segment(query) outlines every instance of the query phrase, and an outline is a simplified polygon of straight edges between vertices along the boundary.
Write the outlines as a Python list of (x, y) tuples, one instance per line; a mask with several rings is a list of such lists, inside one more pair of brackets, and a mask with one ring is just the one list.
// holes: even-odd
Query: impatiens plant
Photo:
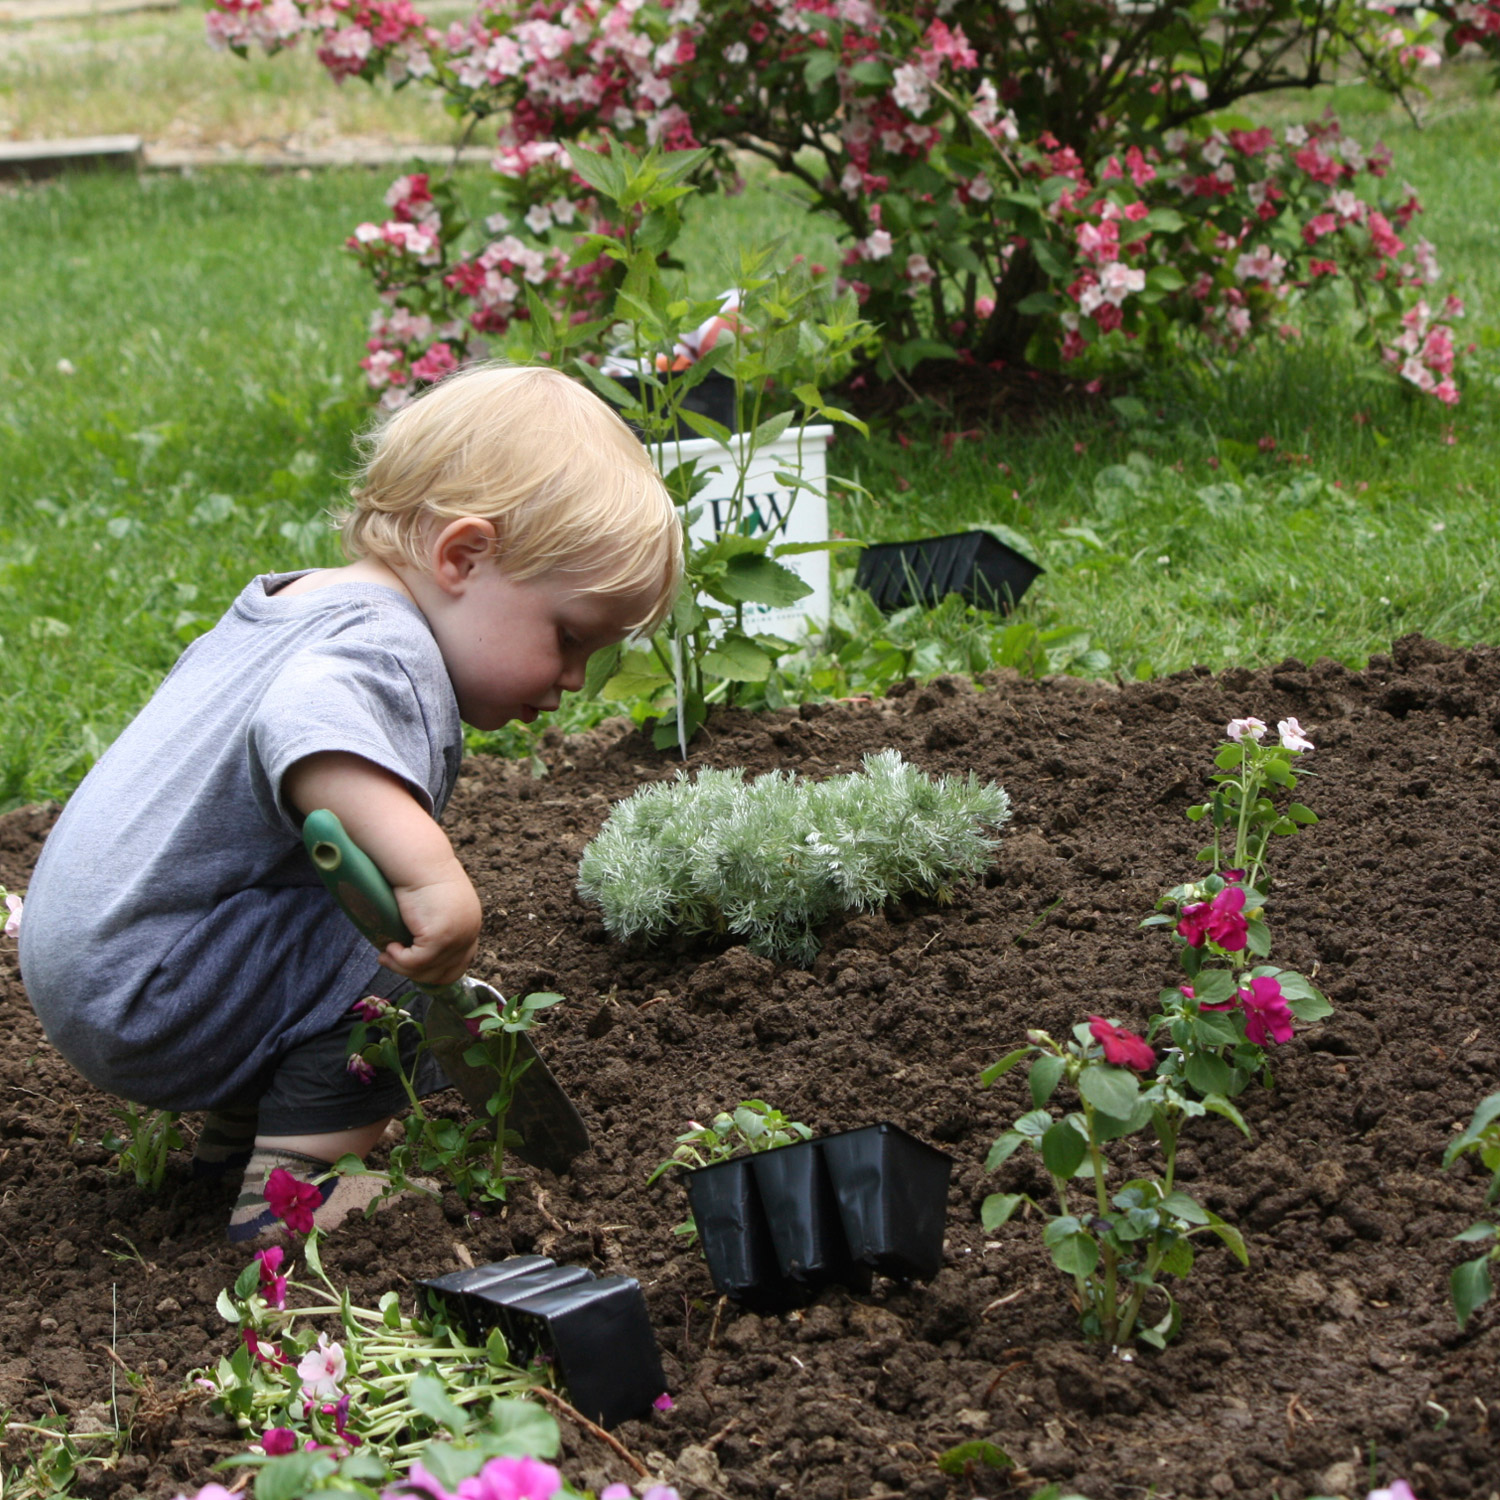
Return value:
[[(1492, 1221), (1480, 1221), (1455, 1237), (1461, 1243), (1479, 1243), (1487, 1247), (1480, 1255), (1459, 1265), (1451, 1274), (1450, 1289), (1459, 1327), (1464, 1328), (1475, 1310), (1489, 1300), (1493, 1294), (1491, 1264), (1500, 1259), (1500, 1226)], [(1476, 1108), (1469, 1124), (1445, 1149), (1442, 1166), (1450, 1167), (1462, 1156), (1473, 1153), (1492, 1174), (1484, 1199), (1485, 1206), (1490, 1209), (1500, 1198), (1500, 1092), (1486, 1097)]]
[[(1061, 1044), (1042, 1031), (1029, 1032), (1027, 1043), (982, 1073), (986, 1087), (1030, 1057), (1028, 1080), (1034, 1107), (995, 1141), (985, 1165), (993, 1171), (1025, 1144), (1039, 1154), (1052, 1188), (1053, 1202), (1041, 1205), (1025, 1193), (997, 1193), (985, 1198), (980, 1215), (987, 1231), (1000, 1227), (1025, 1203), (1047, 1215), (1043, 1237), (1055, 1266), (1072, 1277), (1084, 1335), (1118, 1347), (1136, 1338), (1161, 1348), (1178, 1330), (1181, 1320), (1175, 1299), (1158, 1281), (1163, 1274), (1186, 1277), (1194, 1262), (1193, 1236), (1216, 1234), (1243, 1265), (1249, 1262), (1239, 1231), (1175, 1186), (1177, 1134), (1189, 1104), (1170, 1075), (1145, 1084), (1158, 1059), (1145, 1040), (1117, 1023), (1097, 1015), (1073, 1028), (1072, 1039)], [(1111, 1190), (1106, 1146), (1144, 1129), (1153, 1125), (1167, 1161), (1161, 1178), (1134, 1178)], [(1165, 1313), (1148, 1327), (1141, 1320), (1153, 1291), (1165, 1301)], [(1051, 1101), (1064, 1083), (1078, 1105), (1057, 1117)]]
[(929, 778), (892, 750), (864, 756), (861, 771), (814, 782), (776, 771), (745, 782), (743, 771), (701, 769), (694, 778), (644, 787), (617, 805), (580, 860), (578, 889), (602, 907), (606, 929), (622, 941), (676, 931), (742, 937), (755, 953), (809, 964), (820, 947), (816, 926), (841, 911), (874, 909), (911, 892), (945, 900), (958, 882), (985, 869), (1011, 808), (1001, 787), (969, 776)]
[(1353, 141), (1330, 116), (1273, 132), (1236, 109), (1247, 98), (1356, 76), (1388, 94), (1421, 93), (1420, 75), (1466, 47), (1500, 53), (1500, 3), (1447, 0), (1400, 12), (1375, 0), (1265, 0), (1233, 5), (1191, 0), (1165, 7), (1068, 0), (997, 5), (981, 0), (670, 0), (547, 0), (494, 4), (440, 30), (405, 0), (216, 0), (207, 22), (214, 45), (276, 52), (309, 33), (330, 75), (433, 89), (471, 130), (493, 117), (501, 123), (494, 164), (503, 211), (484, 218), (479, 244), (457, 247), (448, 217), (455, 190), (403, 177), (387, 196), (388, 215), (356, 229), (352, 243), (382, 284), (425, 285), (425, 302), (391, 299), (378, 320), (369, 368), (373, 383), (434, 379), (477, 337), (500, 339), (545, 301), (562, 320), (591, 316), (609, 274), (589, 238), (610, 216), (588, 176), (574, 172), (574, 144), (708, 150), (699, 177), (732, 191), (747, 155), (768, 161), (835, 225), (844, 245), (842, 272), (899, 368), (935, 354), (987, 364), (1078, 362), (1087, 373), (1169, 345), (1232, 350), (1261, 333), (1287, 338), (1327, 322), (1348, 325), (1397, 379), (1453, 403), (1456, 299), (1435, 293), (1436, 251), (1411, 229), (1420, 204), (1392, 175), (1389, 152)]
[(1213, 868), (1209, 876), (1168, 890), (1142, 927), (1169, 927), (1186, 982), (1159, 992), (1159, 1011), (1148, 1024), (1147, 1037), (1154, 1041), (1164, 1034), (1173, 1045), (1161, 1067), (1216, 1106), (1243, 1090), (1256, 1074), (1268, 1076), (1266, 1047), (1288, 1042), (1298, 1021), (1308, 1025), (1333, 1013), (1327, 998), (1301, 973), (1269, 963), (1271, 935), (1264, 915), (1271, 886), (1268, 864), (1272, 841), (1318, 822), (1312, 810), (1292, 798), (1300, 779), (1291, 766), (1314, 748), (1295, 718), (1280, 720), (1275, 743), (1265, 743), (1269, 728), (1260, 719), (1248, 717), (1229, 722), (1226, 743), (1217, 751), (1210, 799), (1187, 810), (1190, 821), (1210, 823), (1213, 841), (1199, 856)]
[[(373, 994), (357, 1001), (351, 1011), (356, 1018), (348, 1043), (348, 1071), (363, 1080), (373, 1080), (376, 1064), (390, 1069), (400, 1078), (410, 1108), (402, 1123), (404, 1138), (390, 1149), (387, 1196), (421, 1186), (416, 1178), (439, 1172), (463, 1198), (502, 1203), (514, 1178), (506, 1171), (505, 1152), (517, 1144), (520, 1136), (506, 1125), (517, 1083), (528, 1062), (519, 1053), (518, 1036), (529, 1031), (543, 1011), (562, 1001), (560, 995), (544, 992), (477, 1006), (464, 1020), (473, 1040), (463, 1060), (475, 1069), (489, 1069), (495, 1085), (486, 1107), (486, 1116), (462, 1123), (428, 1113), (416, 1091), (412, 1068), (402, 1056), (402, 1034), (416, 1032), (419, 1048), (428, 1046), (425, 1027), (407, 1010)], [(350, 1154), (336, 1163), (336, 1170), (352, 1176), (366, 1172), (361, 1158)]]
[[(986, 1087), (1027, 1059), (1033, 1107), (996, 1140), (986, 1166), (994, 1171), (1027, 1143), (1040, 1154), (1054, 1193), (1044, 1237), (1057, 1267), (1073, 1277), (1085, 1335), (1118, 1345), (1135, 1337), (1158, 1346), (1178, 1331), (1176, 1302), (1157, 1279), (1162, 1275), (1184, 1276), (1193, 1264), (1192, 1236), (1212, 1232), (1245, 1264), (1248, 1256), (1238, 1231), (1175, 1187), (1178, 1141), (1185, 1122), (1212, 1113), (1226, 1118), (1248, 1137), (1249, 1130), (1233, 1100), (1258, 1075), (1270, 1083), (1266, 1048), (1291, 1040), (1295, 1021), (1313, 1022), (1333, 1009), (1303, 975), (1265, 962), (1272, 946), (1264, 912), (1271, 885), (1268, 854), (1272, 839), (1318, 821), (1302, 803), (1276, 804), (1297, 789), (1294, 759), (1315, 749), (1295, 718), (1280, 720), (1276, 744), (1266, 744), (1267, 725), (1248, 716), (1228, 724), (1208, 802), (1188, 809), (1191, 820), (1210, 820), (1214, 840), (1201, 856), (1213, 868), (1205, 878), (1168, 891), (1142, 927), (1169, 927), (1186, 983), (1163, 990), (1143, 1036), (1110, 1018), (1093, 1014), (1062, 1044), (1041, 1030), (982, 1074)], [(1111, 1191), (1106, 1146), (1150, 1126), (1165, 1164), (1161, 1177), (1136, 1178)], [(1042, 1208), (1026, 1193), (996, 1193), (981, 1205), (985, 1228), (998, 1228), (1024, 1205)], [(1139, 1321), (1153, 1292), (1165, 1298), (1166, 1314), (1148, 1327)], [(1052, 1099), (1065, 1083), (1079, 1106), (1056, 1119)], [(1076, 1201), (1080, 1192), (1093, 1200), (1085, 1212)]]
[[(208, 1395), (212, 1409), (232, 1418), (258, 1450), (247, 1462), (296, 1453), (305, 1471), (332, 1474), (355, 1454), (368, 1454), (381, 1465), (405, 1464), (426, 1441), (485, 1429), (495, 1401), (507, 1415), (497, 1431), (526, 1434), (523, 1447), (496, 1447), (492, 1452), (545, 1451), (532, 1445), (544, 1414), (515, 1400), (544, 1379), (545, 1372), (518, 1370), (498, 1329), (478, 1348), (449, 1326), (402, 1314), (396, 1292), (386, 1292), (374, 1308), (359, 1307), (330, 1281), (321, 1264), (319, 1232), (301, 1218), (293, 1179), (277, 1168), (284, 1181), (267, 1183), (266, 1199), (294, 1232), (307, 1234), (299, 1248), (312, 1282), (291, 1280), (289, 1253), (279, 1245), (260, 1251), (218, 1301), (218, 1312), (239, 1330), (238, 1346), (213, 1368), (195, 1373), (196, 1385)], [(288, 1299), (293, 1292), (311, 1294), (294, 1304)]]

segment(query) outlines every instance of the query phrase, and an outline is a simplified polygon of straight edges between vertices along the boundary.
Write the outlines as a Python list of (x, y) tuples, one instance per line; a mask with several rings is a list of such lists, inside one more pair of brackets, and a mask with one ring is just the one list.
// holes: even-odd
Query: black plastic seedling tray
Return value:
[(823, 1287), (835, 1282), (864, 1292), (876, 1271), (901, 1279), (928, 1279), (940, 1269), (952, 1159), (893, 1124), (881, 1123), (709, 1166), (686, 1174), (690, 1203), (716, 1290), (756, 1312), (780, 1312), (807, 1302)]
[[(682, 409), (710, 417), (732, 432), (738, 431), (735, 382), (730, 377), (715, 371), (684, 393), (681, 403)], [(615, 376), (615, 381), (640, 400), (640, 382), (637, 376)], [(673, 436), (685, 440), (695, 439), (699, 436), (678, 418)], [(631, 423), (632, 428), (640, 435), (635, 423)]]
[(1010, 611), (1044, 569), (982, 529), (965, 532), (903, 542), (872, 544), (864, 548), (856, 569), (855, 585), (869, 593), (880, 610), (889, 613), (918, 602), (933, 605), (952, 592), (973, 605), (1003, 613)]
[(665, 1376), (640, 1285), (635, 1279), (620, 1274), (597, 1279), (587, 1268), (559, 1266), (546, 1256), (522, 1256), (418, 1282), (419, 1294), (427, 1311), (457, 1324), (473, 1342), (480, 1343), (499, 1326), (517, 1363), (539, 1359), (552, 1363), (574, 1407), (604, 1428), (646, 1414), (665, 1389)]

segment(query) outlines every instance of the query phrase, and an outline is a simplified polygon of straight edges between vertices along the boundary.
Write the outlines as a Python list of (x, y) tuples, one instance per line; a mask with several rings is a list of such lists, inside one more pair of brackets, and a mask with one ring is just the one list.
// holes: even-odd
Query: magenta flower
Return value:
[(477, 1475), (460, 1481), (456, 1494), (459, 1500), (549, 1500), (561, 1488), (562, 1480), (559, 1470), (534, 1458), (524, 1457), (502, 1457), (490, 1460)]
[(357, 1052), (349, 1056), (346, 1066), (348, 1073), (363, 1084), (368, 1085), (374, 1081), (376, 1073), (375, 1067)]
[(267, 1456), (280, 1456), (294, 1452), (297, 1448), (297, 1436), (292, 1429), (281, 1427), (273, 1427), (266, 1430), (262, 1436), (261, 1445)]
[(1407, 1481), (1397, 1479), (1387, 1488), (1370, 1491), (1365, 1500), (1418, 1500)]
[(1127, 1029), (1096, 1015), (1090, 1015), (1090, 1034), (1101, 1044), (1106, 1061), (1114, 1065), (1127, 1067), (1140, 1072), (1150, 1071), (1156, 1060), (1153, 1050), (1143, 1039)]
[(675, 1405), (669, 1393), (664, 1391), (652, 1403), (654, 1409), (661, 1412), (673, 1410)]
[(322, 1194), (316, 1186), (298, 1179), (283, 1167), (277, 1167), (269, 1174), (263, 1194), (274, 1215), (296, 1233), (310, 1234), (314, 1226), (313, 1212), (323, 1201)]
[(369, 995), (354, 1002), (351, 1010), (363, 1021), (370, 1023), (376, 1022), (385, 1014), (389, 1007), (388, 1002), (379, 996)]
[(1290, 1040), (1294, 1031), (1293, 1017), (1277, 979), (1266, 976), (1251, 979), (1249, 987), (1239, 989), (1239, 998), (1246, 1011), (1246, 1034), (1249, 1041), (1262, 1046), (1269, 1040), (1279, 1044)]
[(1247, 872), (1243, 869), (1227, 869), (1220, 872), (1223, 879), (1228, 883), (1237, 883), (1243, 881)]
[[(240, 1500), (237, 1496), (223, 1486), (216, 1483), (209, 1483), (200, 1488), (191, 1500)], [(188, 1500), (184, 1494), (179, 1494), (175, 1500)]]
[(284, 1308), (287, 1280), (285, 1276), (277, 1274), (285, 1258), (285, 1251), (279, 1246), (274, 1246), (257, 1253), (256, 1258), (260, 1266), (260, 1290), (269, 1305), (279, 1310)]
[(1242, 913), (1246, 898), (1244, 888), (1237, 886), (1226, 886), (1208, 902), (1191, 903), (1184, 907), (1175, 931), (1194, 947), (1200, 947), (1207, 937), (1228, 952), (1243, 951), (1248, 937), (1246, 921)]

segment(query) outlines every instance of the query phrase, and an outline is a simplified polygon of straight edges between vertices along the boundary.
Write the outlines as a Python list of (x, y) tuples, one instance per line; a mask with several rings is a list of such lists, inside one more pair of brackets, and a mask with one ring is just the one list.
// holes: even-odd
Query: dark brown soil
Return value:
[[(619, 723), (548, 747), (548, 775), (489, 759), (469, 762), (449, 822), (490, 913), (479, 971), (508, 991), (547, 988), (568, 998), (547, 1020), (543, 1048), (587, 1115), (596, 1149), (564, 1180), (530, 1174), (505, 1214), (474, 1221), (451, 1196), (336, 1233), (323, 1257), (363, 1298), (474, 1261), (531, 1250), (643, 1281), (677, 1407), (618, 1433), (633, 1451), (685, 1459), (684, 1493), (807, 1500), (975, 1493), (938, 1473), (935, 1455), (973, 1437), (998, 1443), (1026, 1472), (1009, 1493), (1054, 1479), (1092, 1498), (1363, 1495), (1368, 1479), (1406, 1477), (1425, 1500), (1499, 1492), (1500, 1312), (1485, 1308), (1460, 1335), (1447, 1301), (1447, 1272), (1468, 1252), (1450, 1239), (1479, 1215), (1485, 1180), (1478, 1168), (1439, 1169), (1444, 1142), (1500, 1080), (1495, 978), (1500, 649), (1459, 652), (1409, 637), (1358, 675), (1328, 661), (1124, 686), (1008, 676), (899, 688), (885, 701), (714, 720), (694, 762), (828, 775), (887, 745), (931, 772), (974, 770), (1007, 786), (1016, 809), (990, 877), (943, 910), (915, 902), (833, 926), (811, 971), (775, 965), (734, 946), (625, 952), (572, 893), (577, 857), (614, 800), (675, 767)], [(1092, 1011), (1142, 1022), (1173, 971), (1165, 938), (1136, 928), (1160, 892), (1195, 871), (1196, 832), (1184, 819), (1229, 717), (1297, 715), (1318, 746), (1306, 795), (1325, 821), (1283, 845), (1271, 915), (1280, 961), (1317, 973), (1338, 1011), (1277, 1052), (1275, 1089), (1243, 1096), (1253, 1142), (1212, 1118), (1197, 1131), (1182, 1163), (1189, 1190), (1244, 1230), (1251, 1268), (1207, 1249), (1180, 1294), (1187, 1322), (1174, 1346), (1127, 1361), (1084, 1343), (1032, 1223), (984, 1235), (978, 1217), (986, 1193), (1029, 1183), (1023, 1157), (987, 1177), (986, 1148), (1024, 1105), (1020, 1077), (984, 1092), (977, 1074), (1037, 1024), (1059, 1033)], [(110, 1344), (164, 1396), (230, 1346), (213, 1300), (244, 1263), (221, 1239), (232, 1189), (191, 1184), (182, 1158), (154, 1200), (109, 1172), (107, 1100), (80, 1084), (40, 1038), (8, 957), (0, 984), (0, 1230), (7, 1296), (0, 1308), (0, 1407), (31, 1421), (53, 1409), (76, 1418), (111, 1394)], [(644, 1181), (686, 1123), (757, 1095), (822, 1132), (893, 1119), (955, 1156), (945, 1268), (930, 1285), (827, 1293), (802, 1314), (761, 1318), (718, 1305), (701, 1258), (671, 1235), (686, 1208), (679, 1185)], [(142, 1424), (136, 1452), (80, 1493), (167, 1496), (206, 1480), (234, 1434), (192, 1409)], [(29, 809), (0, 822), (0, 881), (20, 888), (51, 816)], [(564, 1469), (580, 1484), (631, 1477), (603, 1446), (570, 1431)], [(1008, 1490), (993, 1471), (977, 1477), (978, 1493)]]

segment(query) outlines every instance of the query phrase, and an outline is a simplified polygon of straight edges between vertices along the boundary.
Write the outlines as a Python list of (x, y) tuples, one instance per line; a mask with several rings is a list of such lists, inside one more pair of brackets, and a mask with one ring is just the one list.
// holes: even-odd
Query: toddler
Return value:
[[(453, 790), (463, 749), (461, 720), (486, 731), (558, 708), (562, 691), (580, 689), (590, 653), (656, 626), (670, 607), (683, 565), (681, 522), (642, 445), (606, 403), (555, 370), (487, 364), (458, 372), (392, 416), (371, 438), (341, 527), (347, 566), (255, 577), (212, 631), (189, 646), (151, 700), (83, 780), (46, 841), (28, 893), (19, 954), (25, 987), (50, 1040), (93, 1085), (147, 1107), (211, 1111), (195, 1150), (195, 1170), (246, 1169), (228, 1235), (248, 1242), (275, 1228), (262, 1189), (277, 1165), (308, 1181), (345, 1153), (366, 1154), (406, 1097), (393, 1071), (362, 1084), (345, 1066), (352, 1004), (371, 993), (409, 1003), (407, 980), (443, 985), (461, 978), (477, 950), (479, 898), (437, 821)], [(300, 842), (301, 819), (329, 807), (389, 879), (413, 941), (377, 956), (322, 888)], [(320, 1185), (319, 1228), (331, 1228), (379, 1191), (368, 1177), (334, 1178)], [(426, 1053), (416, 1064), (423, 1094), (447, 1082)]]

